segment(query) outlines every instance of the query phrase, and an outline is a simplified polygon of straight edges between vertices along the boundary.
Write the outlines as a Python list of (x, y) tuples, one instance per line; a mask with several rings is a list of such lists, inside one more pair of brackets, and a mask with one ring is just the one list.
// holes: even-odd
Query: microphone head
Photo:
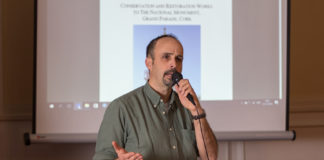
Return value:
[(182, 74), (176, 71), (172, 74), (172, 79), (173, 85), (172, 86), (176, 84), (182, 79), (183, 79), (183, 78)]

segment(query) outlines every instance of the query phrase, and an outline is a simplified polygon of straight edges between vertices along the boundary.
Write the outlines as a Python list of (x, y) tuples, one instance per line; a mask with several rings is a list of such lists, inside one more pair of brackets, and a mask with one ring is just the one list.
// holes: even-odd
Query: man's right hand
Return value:
[(118, 156), (118, 160), (143, 160), (143, 156), (141, 154), (132, 152), (128, 152), (123, 148), (118, 145), (115, 141), (112, 141), (112, 146), (113, 144), (114, 149)]

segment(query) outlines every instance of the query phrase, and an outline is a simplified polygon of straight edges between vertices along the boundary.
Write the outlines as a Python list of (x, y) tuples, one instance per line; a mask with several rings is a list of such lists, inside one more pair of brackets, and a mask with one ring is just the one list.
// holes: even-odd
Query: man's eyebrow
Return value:
[[(163, 56), (168, 55), (168, 56), (173, 55), (176, 53), (169, 52), (165, 52), (161, 55)], [(183, 55), (177, 55), (174, 57), (181, 58), (183, 59)]]
[(161, 55), (163, 56), (168, 55), (169, 56), (175, 54), (170, 52), (165, 52)]

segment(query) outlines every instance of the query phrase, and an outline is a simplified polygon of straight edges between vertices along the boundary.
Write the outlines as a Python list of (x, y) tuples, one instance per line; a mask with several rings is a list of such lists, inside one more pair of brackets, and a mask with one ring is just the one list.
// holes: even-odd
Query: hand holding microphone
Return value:
[(189, 107), (188, 105), (184, 104), (183, 105), (187, 107), (190, 111), (194, 111), (196, 106), (196, 104), (194, 100), (193, 95), (195, 96), (195, 94), (188, 80), (182, 78), (184, 77), (178, 72), (174, 72), (172, 75), (173, 86), (174, 85), (176, 84), (176, 89), (179, 95), (180, 100), (183, 104), (184, 102), (184, 101), (182, 97), (186, 97), (194, 106), (195, 107)]
[[(177, 84), (179, 86), (178, 82), (182, 79), (183, 79), (183, 78), (182, 74), (178, 72), (174, 72), (172, 75), (173, 86), (175, 84)], [(196, 106), (196, 105), (192, 96), (189, 92), (187, 95), (188, 96), (186, 96), (191, 103)]]
[[(194, 120), (198, 120), (200, 128), (200, 134), (201, 134), (205, 152), (206, 152), (207, 159), (209, 160), (209, 158), (208, 154), (205, 140), (201, 125), (201, 123), (200, 119), (206, 117), (206, 115), (204, 111), (202, 111), (202, 109), (200, 105), (198, 100), (197, 99), (198, 105), (198, 106), (195, 104), (193, 96), (189, 93), (191, 92), (196, 98), (196, 96), (188, 80), (183, 80), (182, 81), (183, 77), (181, 74), (181, 73), (175, 71), (172, 75), (173, 86), (174, 85), (176, 84), (176, 89), (179, 95), (179, 98), (181, 102), (186, 108), (190, 110)], [(193, 105), (193, 106), (189, 107), (189, 104), (184, 101), (185, 97), (184, 99), (185, 96)]]

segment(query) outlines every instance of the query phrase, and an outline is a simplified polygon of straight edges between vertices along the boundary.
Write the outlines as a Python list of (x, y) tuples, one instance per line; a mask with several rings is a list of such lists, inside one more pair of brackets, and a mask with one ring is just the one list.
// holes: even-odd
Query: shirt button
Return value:
[(163, 102), (162, 98), (161, 100), (160, 98), (160, 102)]
[(165, 111), (163, 111), (162, 114), (165, 115)]
[(176, 146), (174, 145), (171, 147), (174, 149), (176, 149)]
[(174, 128), (169, 128), (169, 131), (172, 131), (173, 129)]
[(158, 105), (154, 104), (154, 108), (158, 107), (156, 106)]

